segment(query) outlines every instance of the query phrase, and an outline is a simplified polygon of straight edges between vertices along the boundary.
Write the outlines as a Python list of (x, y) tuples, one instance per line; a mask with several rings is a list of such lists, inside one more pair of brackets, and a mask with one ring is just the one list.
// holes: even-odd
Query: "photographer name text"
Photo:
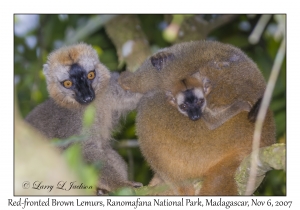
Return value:
[[(80, 183), (75, 181), (69, 182), (65, 181), (61, 181), (56, 184), (56, 188), (62, 190), (69, 191), (73, 189), (92, 189), (92, 186), (88, 186), (82, 183)], [(30, 182), (26, 181), (24, 183), (23, 181), (22, 187), (23, 189), (27, 189), (31, 188), (37, 190), (45, 190), (49, 192), (51, 192), (55, 185), (44, 184), (42, 181), (36, 181), (31, 184)]]

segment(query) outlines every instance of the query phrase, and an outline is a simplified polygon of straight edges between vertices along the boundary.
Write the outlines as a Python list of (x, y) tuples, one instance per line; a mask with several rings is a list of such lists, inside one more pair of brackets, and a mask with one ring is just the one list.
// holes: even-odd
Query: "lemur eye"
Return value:
[(89, 80), (91, 80), (95, 78), (95, 70), (91, 71), (90, 71), (87, 76)]
[(71, 81), (70, 80), (66, 80), (63, 82), (63, 86), (66, 88), (69, 88), (73, 85)]
[(186, 104), (182, 104), (178, 107), (180, 107), (180, 109), (185, 110), (187, 109), (187, 105)]

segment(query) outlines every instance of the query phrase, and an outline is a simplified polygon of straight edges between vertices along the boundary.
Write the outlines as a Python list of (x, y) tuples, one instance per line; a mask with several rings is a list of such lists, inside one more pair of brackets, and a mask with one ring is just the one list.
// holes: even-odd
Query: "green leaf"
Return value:
[(93, 124), (96, 112), (96, 109), (94, 105), (92, 104), (90, 105), (86, 108), (86, 109), (84, 113), (83, 120), (83, 125), (85, 128), (89, 127)]
[(98, 172), (94, 166), (93, 165), (89, 165), (85, 163), (82, 156), (82, 152), (80, 144), (73, 144), (73, 145), (69, 147), (65, 150), (63, 154), (66, 159), (67, 163), (70, 167), (78, 176), (83, 183), (84, 185), (91, 186), (95, 187), (97, 184), (98, 176)]

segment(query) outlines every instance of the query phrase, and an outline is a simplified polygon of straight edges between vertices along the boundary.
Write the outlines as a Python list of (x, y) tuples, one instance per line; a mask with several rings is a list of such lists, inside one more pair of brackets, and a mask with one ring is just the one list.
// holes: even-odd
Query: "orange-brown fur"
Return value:
[(185, 78), (184, 82), (180, 81), (173, 84), (170, 90), (171, 92), (174, 96), (178, 93), (187, 89), (197, 88), (198, 87), (203, 88), (203, 84), (202, 81), (196, 78), (190, 76), (190, 77)]
[[(207, 98), (207, 106), (213, 108), (227, 106), (238, 101), (246, 101), (253, 105), (262, 97), (266, 86), (264, 79), (256, 64), (240, 50), (230, 45), (208, 41), (199, 41), (178, 44), (165, 49), (146, 60), (135, 73), (125, 73), (119, 78), (119, 82), (123, 88), (136, 92), (148, 93), (142, 98), (138, 108), (137, 125), (137, 132), (142, 152), (150, 166), (160, 179), (167, 183), (175, 186), (179, 183), (189, 179), (204, 179), (201, 191), (193, 194), (208, 195), (237, 195), (237, 187), (234, 180), (234, 173), (241, 161), (251, 152), (254, 129), (254, 123), (247, 119), (248, 112), (242, 112), (231, 118), (221, 126), (213, 130), (209, 129), (203, 120), (192, 121), (185, 117), (169, 104), (164, 91), (175, 89), (174, 84), (190, 76), (200, 79), (204, 77), (209, 78), (213, 87)], [(269, 109), (264, 123), (260, 146), (267, 146), (275, 143), (275, 126), (272, 114)], [(179, 188), (172, 193), (188, 192)], [(162, 66), (156, 61), (161, 58)], [(155, 180), (151, 183), (159, 183)]]
[[(135, 92), (145, 93), (154, 90), (170, 90), (176, 82), (192, 75), (210, 78), (215, 91), (211, 93), (209, 101), (218, 105), (226, 105), (231, 103), (238, 98), (249, 102), (253, 105), (263, 94), (266, 86), (264, 78), (254, 62), (239, 49), (233, 46), (213, 41), (196, 41), (178, 44), (162, 50), (145, 61), (135, 73), (125, 72), (119, 77), (119, 82), (123, 88)], [(160, 56), (165, 58), (164, 54), (172, 54), (171, 60), (164, 60), (162, 69), (158, 70), (151, 64), (151, 58)]]
[[(167, 102), (164, 92), (157, 91), (146, 94), (142, 99), (138, 108), (137, 125), (137, 133), (139, 138), (141, 150), (147, 161), (155, 172), (166, 182), (170, 182), (174, 184), (189, 179), (205, 178), (200, 194), (204, 195), (208, 194), (213, 195), (232, 195), (237, 194), (237, 189), (234, 180), (234, 174), (237, 167), (244, 157), (250, 153), (254, 128), (254, 124), (248, 121), (247, 116), (247, 112), (242, 112), (229, 120), (221, 126), (213, 131), (209, 130), (202, 120), (192, 121), (185, 117)], [(269, 111), (263, 130), (261, 146), (266, 146), (272, 144), (275, 138), (273, 118)], [(219, 183), (223, 181), (226, 186), (225, 190)]]

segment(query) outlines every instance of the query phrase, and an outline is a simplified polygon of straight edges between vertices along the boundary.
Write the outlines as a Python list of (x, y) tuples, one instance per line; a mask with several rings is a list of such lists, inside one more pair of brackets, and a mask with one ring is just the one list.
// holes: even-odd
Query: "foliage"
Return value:
[(94, 166), (92, 165), (88, 165), (84, 163), (81, 152), (81, 148), (79, 144), (73, 144), (63, 153), (65, 158), (66, 158), (68, 164), (72, 170), (76, 173), (83, 183), (87, 186), (96, 186), (98, 178), (98, 172)]
[[(122, 71), (126, 69), (125, 63), (119, 63), (118, 58), (117, 51), (114, 45), (104, 29), (103, 24), (115, 16), (106, 15), (15, 15), (14, 54), (14, 70), (15, 92), (17, 96), (21, 114), (24, 117), (37, 105), (47, 99), (48, 95), (45, 82), (45, 78), (42, 71), (42, 66), (46, 62), (47, 56), (51, 51), (61, 46), (78, 42), (85, 42), (92, 45), (98, 52), (100, 60), (112, 71)], [(278, 16), (272, 16), (267, 25), (267, 26), (257, 44), (251, 44), (248, 40), (251, 33), (255, 27), (261, 16), (259, 15), (238, 15), (235, 19), (211, 31), (207, 37), (210, 40), (217, 40), (225, 43), (229, 43), (240, 48), (250, 57), (255, 61), (262, 72), (266, 80), (268, 80), (275, 56), (280, 44), (279, 40), (274, 39), (274, 35), (280, 24), (278, 22)], [(138, 15), (140, 26), (147, 38), (152, 51), (172, 45), (175, 37), (167, 38), (170, 28), (167, 27), (172, 23), (181, 25), (184, 20), (190, 21), (193, 15), (178, 15), (174, 16), (170, 15)], [(280, 74), (273, 94), (272, 101), (270, 106), (274, 113), (277, 130), (277, 136), (278, 142), (285, 143), (286, 127), (286, 66), (284, 62), (281, 68)], [(129, 165), (130, 178), (147, 185), (152, 175), (149, 166), (145, 162), (138, 148), (124, 148), (118, 148), (119, 153), (125, 158)], [(281, 172), (270, 172), (264, 184), (256, 194), (275, 195), (281, 195), (285, 194), (285, 173)], [(136, 139), (135, 132), (134, 118), (136, 113), (132, 112), (121, 124), (120, 128), (115, 132), (114, 136), (116, 140), (132, 139)], [(218, 18), (220, 15), (199, 15), (195, 18), (201, 18), (206, 21), (211, 22)], [(72, 158), (78, 149), (74, 148), (67, 152)], [(90, 124), (91, 117), (93, 110), (87, 114), (86, 123)]]

